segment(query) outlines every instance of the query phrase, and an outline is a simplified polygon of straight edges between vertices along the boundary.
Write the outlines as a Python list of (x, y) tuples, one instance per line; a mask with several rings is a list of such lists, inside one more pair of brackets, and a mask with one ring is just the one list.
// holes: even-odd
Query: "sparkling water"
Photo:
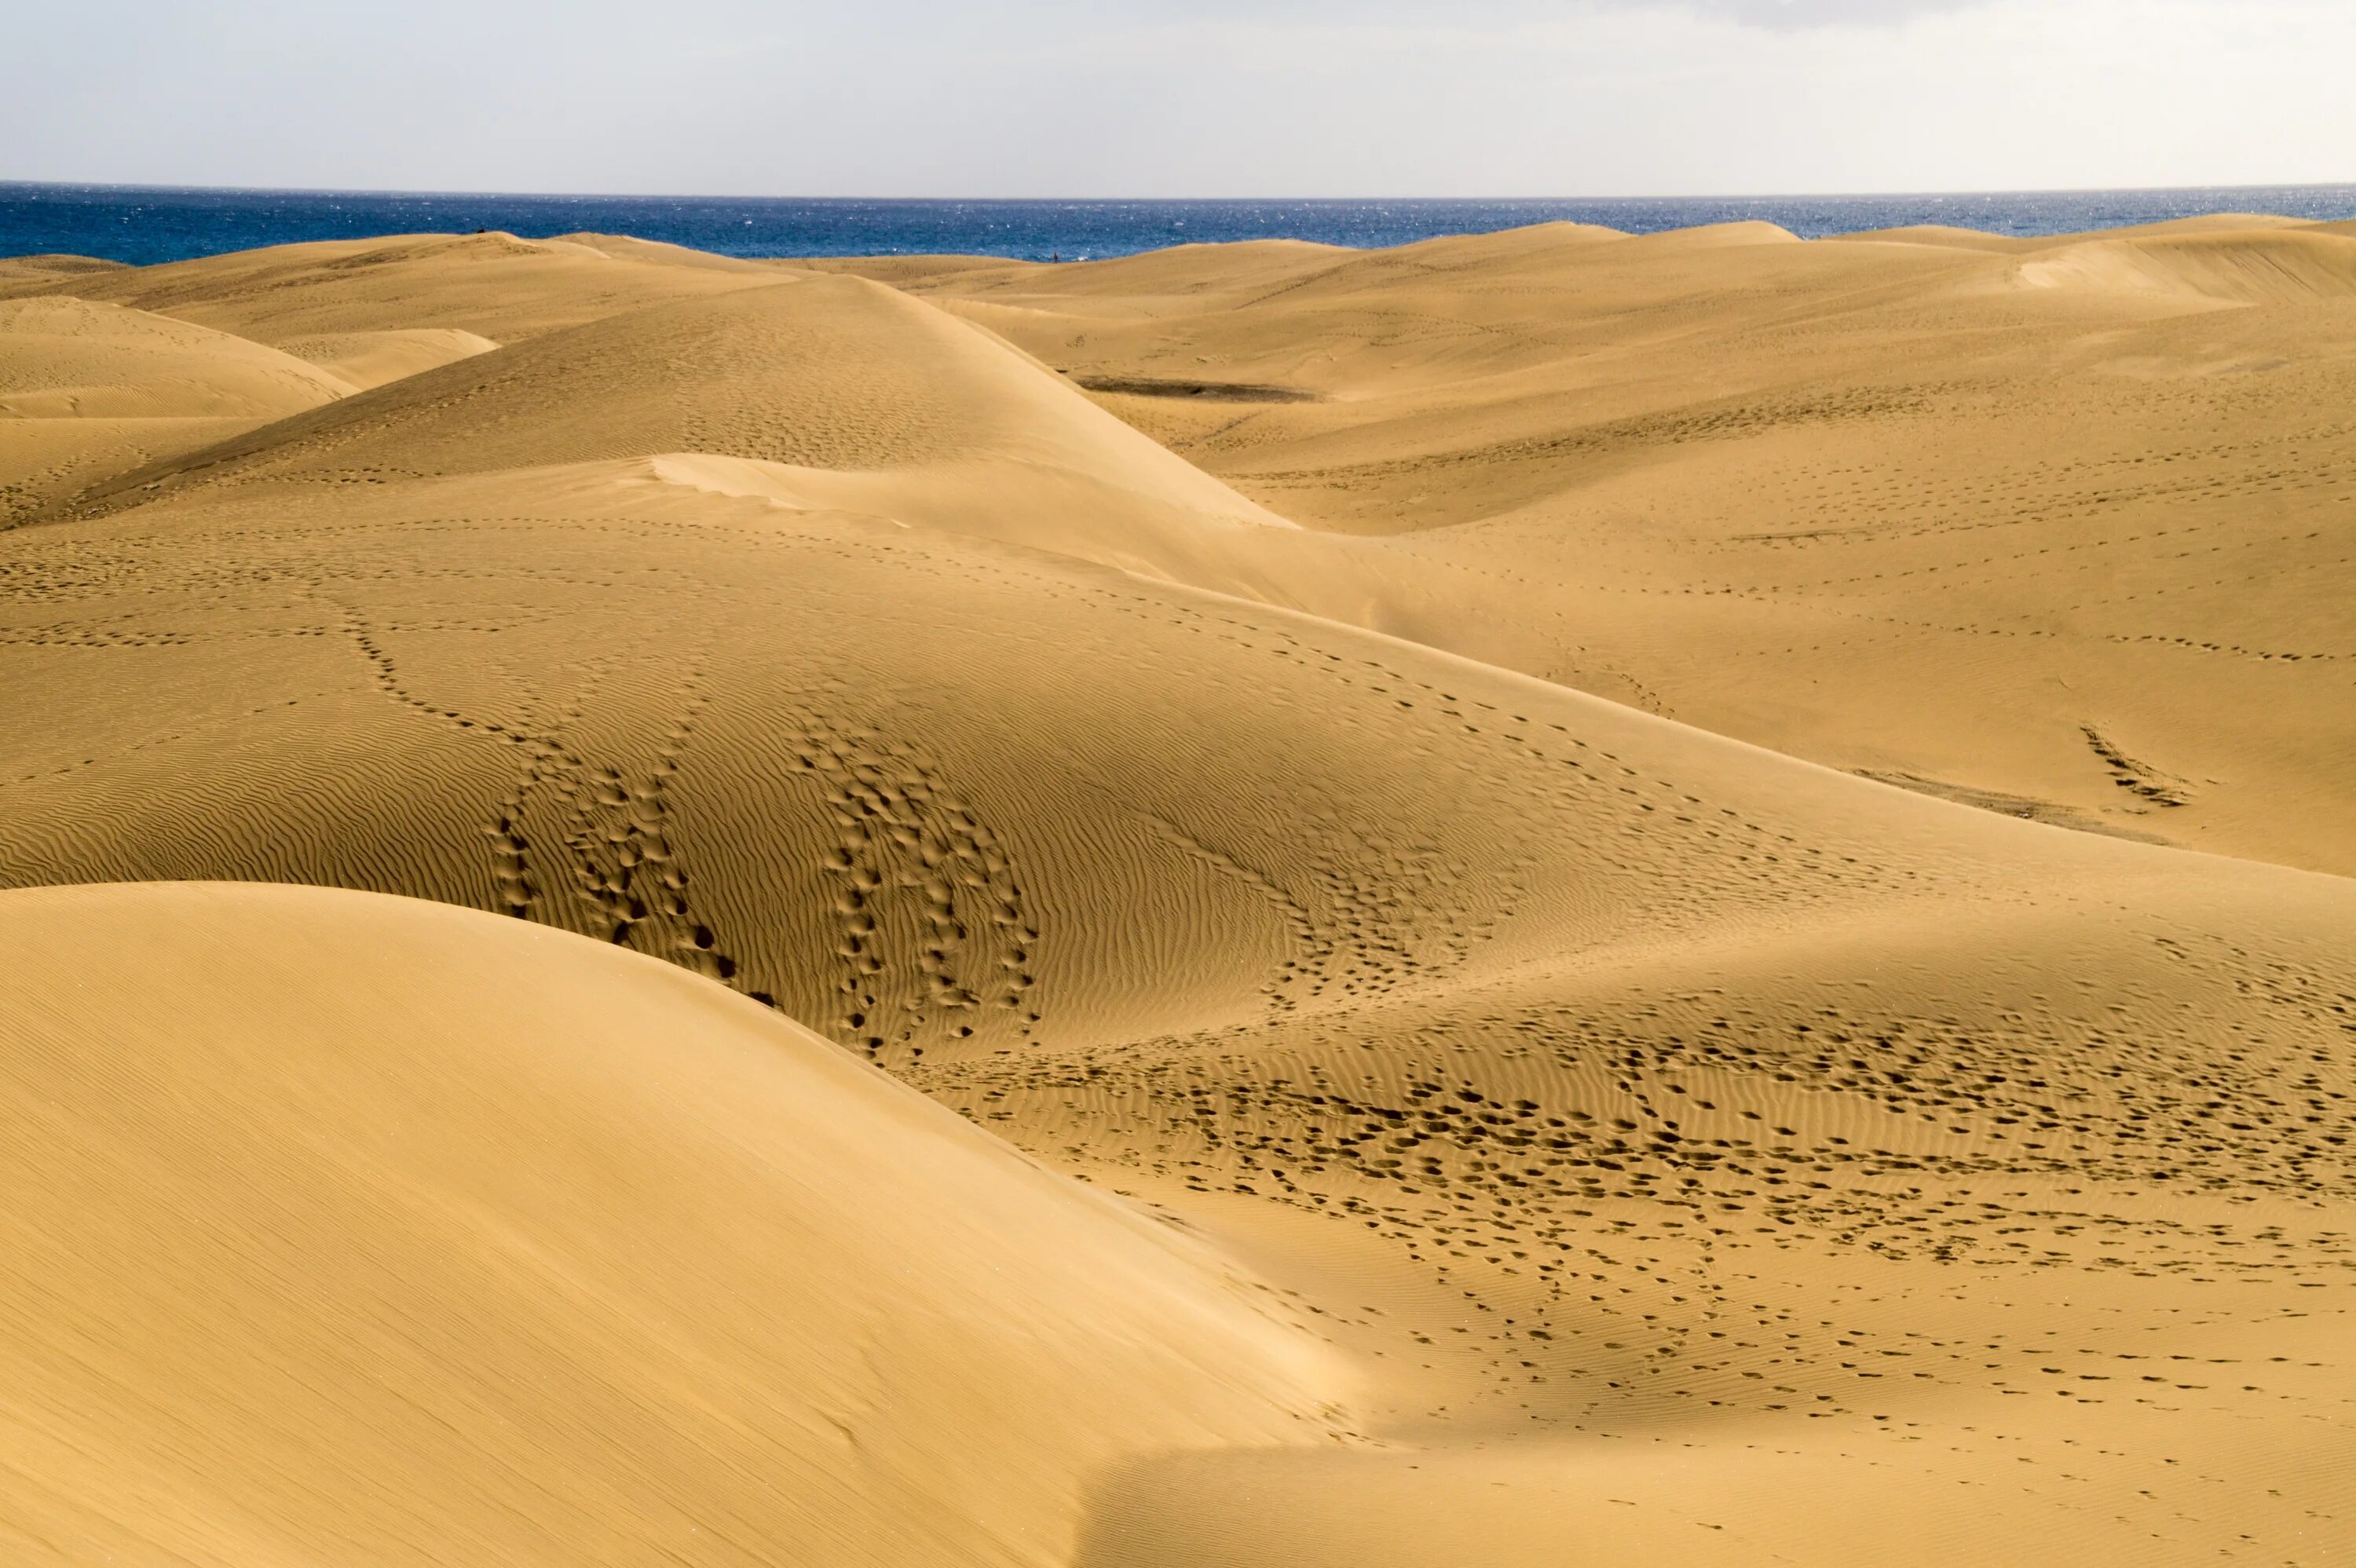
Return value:
[(2356, 185), (2052, 192), (1743, 197), (1331, 200), (893, 200), (345, 192), (0, 183), (0, 256), (65, 251), (141, 264), (296, 241), (410, 232), (501, 229), (533, 238), (585, 230), (626, 234), (743, 257), (961, 253), (1037, 260), (1105, 258), (1184, 243), (1280, 237), (1366, 248), (1565, 219), (1641, 233), (1731, 220), (1767, 219), (1804, 238), (1918, 224), (1950, 224), (2014, 236), (2061, 233), (2231, 210), (2323, 219), (2356, 217)]

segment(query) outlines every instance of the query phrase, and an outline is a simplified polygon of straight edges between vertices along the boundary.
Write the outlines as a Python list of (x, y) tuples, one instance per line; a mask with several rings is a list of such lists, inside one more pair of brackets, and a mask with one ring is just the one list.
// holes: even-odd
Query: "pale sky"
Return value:
[(577, 0), (565, 5), (504, 0), (78, 0), (50, 5), (0, 0), (0, 179), (474, 190), (817, 196), (1566, 196), (1765, 194), (2356, 181), (2356, 0)]

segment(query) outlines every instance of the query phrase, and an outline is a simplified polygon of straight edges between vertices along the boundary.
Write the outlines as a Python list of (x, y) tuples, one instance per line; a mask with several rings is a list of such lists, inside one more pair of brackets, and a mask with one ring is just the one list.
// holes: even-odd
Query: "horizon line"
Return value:
[(1041, 205), (1102, 206), (1131, 204), (1197, 205), (1238, 204), (1478, 203), (1496, 205), (1585, 202), (1862, 200), (1912, 197), (1940, 199), (2001, 197), (2356, 189), (2356, 179), (2211, 184), (1929, 188), (1842, 191), (1698, 192), (1610, 195), (1152, 196), (886, 196), (604, 191), (551, 191), (380, 187), (294, 186), (0, 178), (0, 189), (37, 189), (518, 199), (552, 201), (651, 201), (904, 204)]

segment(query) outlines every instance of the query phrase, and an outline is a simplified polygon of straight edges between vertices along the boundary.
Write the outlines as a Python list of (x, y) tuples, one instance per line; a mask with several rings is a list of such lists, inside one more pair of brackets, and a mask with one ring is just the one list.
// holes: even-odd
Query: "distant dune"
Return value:
[(329, 368), (247, 339), (147, 312), (61, 296), (0, 299), (0, 526), (35, 513), (91, 484), (152, 461), (201, 448), (228, 433), (347, 396), (355, 388)]
[(1863, 1541), (1925, 1563), (2325, 1561), (2353, 1547), (2356, 840), (2347, 236), (2238, 218), (2036, 241), (1923, 229), (1808, 243), (1763, 223), (1640, 238), (1565, 224), (1365, 252), (1267, 242), (1056, 266), (956, 258), (753, 264), (615, 237), (406, 236), (129, 270), (0, 272), (0, 667), (22, 719), (0, 735), (0, 1020), (10, 1246), (0, 1539), (28, 1562), (1032, 1563), (1114, 1568), (1856, 1562)]
[(773, 282), (775, 271), (732, 267), (717, 257), (711, 267), (679, 266), (672, 248), (632, 240), (622, 254), (610, 254), (582, 238), (529, 241), (503, 232), (310, 242), (47, 282), (47, 290), (161, 312), (263, 341), (361, 330), (458, 328), (502, 344), (605, 316), (626, 308)]
[(2267, 235), (2230, 234), (2147, 240), (2099, 240), (2063, 248), (2023, 263), (2019, 276), (2032, 285), (2142, 292), (2223, 305), (2301, 303), (2356, 297), (2356, 237), (2286, 229)]
[(282, 340), (280, 347), (286, 352), (316, 365), (357, 390), (370, 389), (500, 347), (494, 342), (461, 328), (425, 328), (337, 334)]
[(1257, 404), (1107, 394), (1106, 405), (1254, 499), (1305, 526), (1376, 536), (1346, 550), (1387, 607), (1353, 616), (1329, 601), (1308, 605), (1850, 770), (1932, 780), (2191, 846), (2336, 870), (2356, 870), (2344, 791), (2356, 731), (2349, 688), (2347, 509), (2356, 503), (2356, 448), (2333, 411), (2356, 392), (2350, 240), (2328, 227), (2227, 215), (2095, 235), (2014, 241), (1948, 231), (1892, 243), (1735, 244), (1740, 226), (1695, 237), (1497, 236), (1469, 271), (1424, 269), (1417, 245), (1222, 290), (1215, 255), (1202, 256), (1192, 286), (1162, 276), (1134, 297), (1108, 295), (1076, 269), (967, 271), (909, 286), (977, 318), (1076, 378), (1119, 385), (1162, 378), (1300, 389), (1312, 399)]

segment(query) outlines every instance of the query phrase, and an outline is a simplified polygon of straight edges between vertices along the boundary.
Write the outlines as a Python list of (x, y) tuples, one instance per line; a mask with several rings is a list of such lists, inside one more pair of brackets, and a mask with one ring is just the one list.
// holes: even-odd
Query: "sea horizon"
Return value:
[(737, 197), (0, 181), (0, 257), (66, 252), (140, 266), (286, 243), (418, 231), (502, 230), (532, 239), (582, 231), (617, 232), (744, 258), (958, 253), (1034, 261), (1105, 259), (1186, 243), (1283, 239), (1367, 249), (1560, 220), (1591, 223), (1641, 234), (1728, 221), (1771, 221), (1804, 239), (1936, 223), (2023, 238), (2131, 226), (2223, 211), (2256, 212), (2318, 222), (2356, 218), (2356, 183), (1653, 197)]

